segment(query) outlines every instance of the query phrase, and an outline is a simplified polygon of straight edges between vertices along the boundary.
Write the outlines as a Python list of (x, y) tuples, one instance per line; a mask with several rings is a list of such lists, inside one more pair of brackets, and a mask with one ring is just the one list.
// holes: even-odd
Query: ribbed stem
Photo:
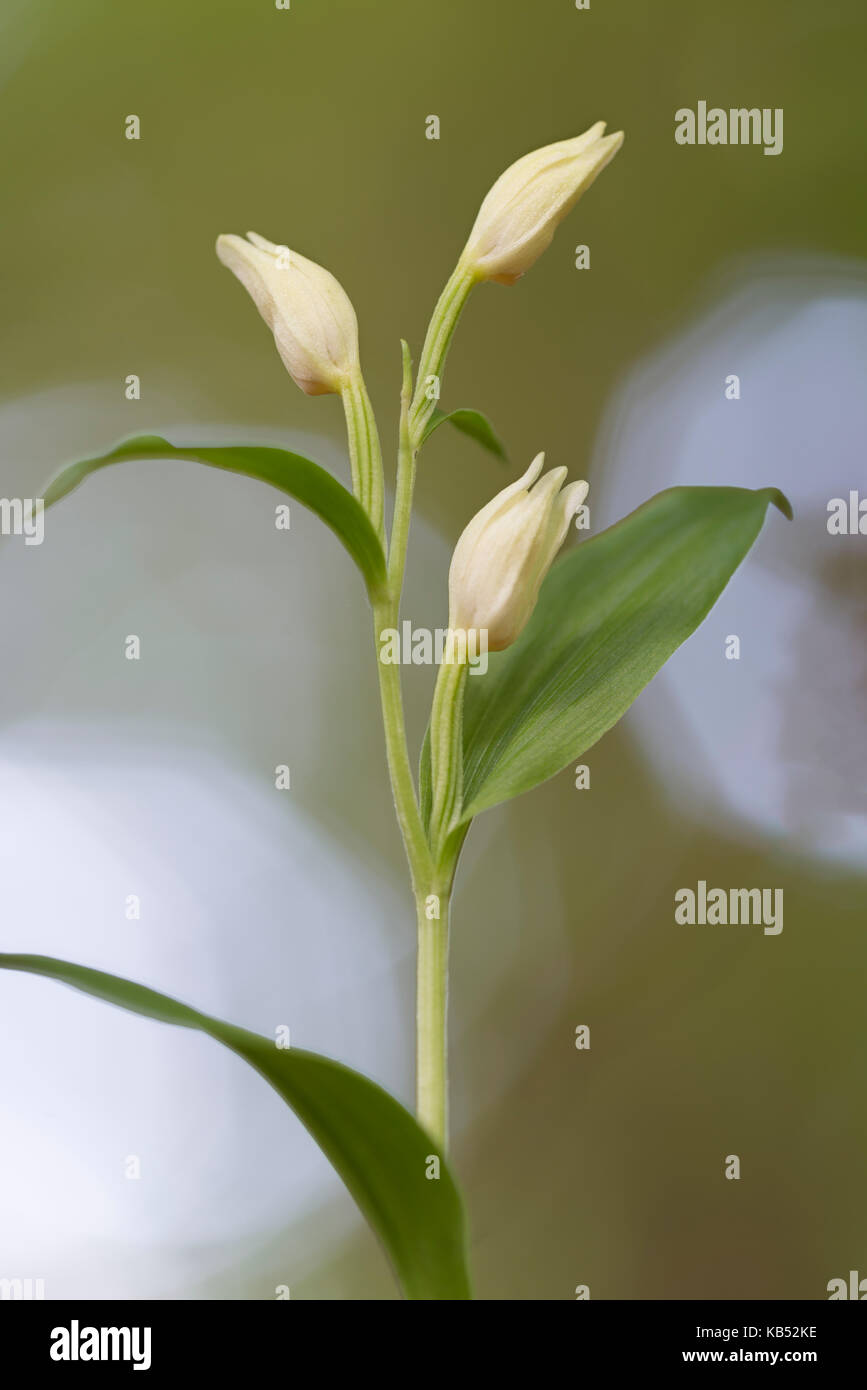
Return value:
[(399, 608), (405, 567), (416, 471), (415, 454), (410, 436), (409, 421), (412, 387), (412, 367), (409, 348), (406, 342), (401, 340), (403, 372), (395, 501), (388, 557), (388, 578), (392, 593)]
[(398, 627), (398, 609), (394, 598), (374, 606), (374, 622), (378, 673), (388, 765), (395, 807), (410, 866), (414, 891), (418, 891), (431, 874), (431, 856), (417, 801), (414, 780), (408, 752), (399, 664), (382, 662), (380, 635), (384, 629)]
[(461, 804), (463, 753), (462, 749), (463, 703), (467, 664), (448, 660), (448, 650), (439, 670), (432, 705), (430, 726), (431, 776), (432, 799), (429, 832), (435, 864), (439, 859)]
[(384, 514), (384, 487), (381, 445), (371, 402), (362, 376), (359, 372), (347, 384), (341, 393), (346, 420), (354, 493), (368, 515), (381, 542), (385, 547)]
[(432, 893), (417, 897), (418, 925), (417, 985), (417, 1115), (420, 1122), (444, 1152), (447, 1144), (447, 1041), (449, 897)]
[(477, 278), (459, 262), (443, 290), (431, 318), (422, 350), (416, 381), (416, 388), (410, 411), (410, 431), (413, 447), (417, 451), (422, 441), (425, 427), (437, 406), (437, 399), (428, 397), (429, 378), (436, 377), (440, 383), (451, 340), (467, 298)]

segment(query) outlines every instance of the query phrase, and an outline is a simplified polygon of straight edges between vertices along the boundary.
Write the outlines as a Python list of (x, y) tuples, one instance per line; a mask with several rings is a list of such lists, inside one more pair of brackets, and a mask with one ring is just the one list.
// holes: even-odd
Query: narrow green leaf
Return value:
[(485, 415), (478, 411), (468, 408), (460, 408), (448, 413), (436, 408), (431, 416), (425, 429), (422, 442), (426, 441), (441, 424), (447, 421), (460, 431), (474, 439), (479, 444), (505, 461), (508, 456), (504, 445), (495, 432), (490, 422)]
[(253, 445), (211, 446), (187, 445), (175, 446), (159, 436), (143, 435), (123, 442), (105, 455), (75, 463), (63, 469), (47, 487), (44, 498), (47, 507), (72, 491), (92, 473), (107, 466), (132, 460), (176, 459), (193, 461), (244, 475), (272, 485), (312, 510), (334, 531), (360, 569), (372, 598), (384, 588), (386, 579), (385, 559), (379, 539), (365, 512), (354, 496), (327, 471), (306, 457), (274, 447)]
[(778, 490), (678, 486), (657, 495), (619, 523), (564, 555), (549, 572), (530, 623), (513, 647), (490, 656), (487, 674), (467, 680), (464, 720), (463, 821), (550, 778), (592, 746), (623, 715), (647, 683), (706, 616), (758, 534), (771, 502), (790, 518), (791, 506)]
[[(164, 1022), (205, 1032), (244, 1059), (267, 1080), (294, 1111), (332, 1163), (385, 1248), (405, 1295), (412, 1300), (463, 1300), (471, 1297), (466, 1264), (464, 1217), (458, 1189), (436, 1145), (405, 1108), (374, 1082), (330, 1059), (294, 1048), (280, 1050), (274, 1041), (210, 1017), (142, 985), (86, 967), (42, 956), (0, 954), (0, 967), (45, 976), (133, 1012)], [(431, 1154), (440, 1158), (439, 1179), (427, 1179), (426, 1170)]]

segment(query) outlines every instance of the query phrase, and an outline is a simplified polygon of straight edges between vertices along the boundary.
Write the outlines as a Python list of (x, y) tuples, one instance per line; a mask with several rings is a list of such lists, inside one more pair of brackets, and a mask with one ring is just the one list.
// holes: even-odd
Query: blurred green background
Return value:
[[(625, 374), (695, 314), (721, 266), (759, 251), (857, 259), (865, 250), (863, 63), (867, 26), (863, 4), (594, 0), (586, 12), (566, 0), (294, 0), (285, 12), (262, 0), (123, 0), (111, 5), (13, 5), (2, 22), (4, 402), (87, 384), (92, 409), (68, 434), (65, 457), (96, 452), (137, 429), (170, 435), (205, 420), (241, 439), (254, 428), (281, 443), (314, 431), (343, 452), (340, 403), (306, 398), (290, 383), (250, 303), (213, 254), (217, 233), (253, 229), (328, 266), (348, 290), (359, 316), (366, 374), (388, 448), (396, 420), (401, 335), (418, 351), (427, 317), (488, 186), (517, 155), (603, 120), (627, 133), (624, 147), (530, 273), (512, 289), (485, 287), (472, 297), (450, 358), (443, 403), (485, 409), (522, 470), (539, 448), (601, 490), (592, 455), (604, 410)], [(592, 791), (578, 796), (569, 773), (486, 820), (471, 837), (454, 913), (452, 1002), (455, 1165), (466, 1195), (479, 1297), (559, 1300), (587, 1282), (593, 1298), (824, 1298), (827, 1280), (867, 1266), (864, 990), (866, 881), (857, 863), (823, 860), (721, 813), (715, 826), (679, 809), (625, 720), (591, 755)], [(365, 634), (334, 656), (332, 678), (354, 686), (353, 717), (320, 746), (321, 777), (304, 791), (304, 812), (365, 851), (401, 892), (402, 856), (389, 808)], [(187, 1285), (189, 1296), (259, 1297), (290, 1268), (293, 1298), (394, 1297), (387, 1266), (364, 1229), (319, 1250), (319, 1210), (237, 1253), (233, 1269)], [(417, 511), (451, 546), (470, 515), (505, 481), (502, 466), (461, 436), (439, 432), (421, 462)], [(672, 891), (696, 882), (785, 885), (787, 922), (782, 936), (674, 928)], [(785, 150), (680, 148), (673, 142), (674, 110), (697, 103), (785, 108)], [(56, 464), (25, 438), (3, 457), (3, 493), (31, 495)], [(215, 693), (202, 722), (219, 731), (222, 703), (245, 702), (252, 726), (259, 689), (240, 674)], [(445, 618), (445, 569), (416, 571), (432, 623)], [(424, 726), (429, 672), (410, 676), (410, 720), (416, 741)], [(490, 960), (506, 949), (495, 992), (479, 990)], [(142, 402), (123, 401), (123, 377), (141, 375)], [(575, 1052), (576, 1024), (591, 1024), (591, 1051)], [(576, 244), (591, 246), (591, 271), (573, 270)], [(726, 1154), (741, 1155), (741, 1181), (723, 1179)], [(346, 630), (364, 625), (363, 604), (353, 596)], [(140, 116), (141, 140), (124, 139), (124, 118)], [(441, 140), (425, 139), (425, 116), (441, 118)], [(388, 924), (397, 939), (412, 930), (409, 898), (405, 920)], [(771, 449), (762, 483), (781, 483)], [(188, 526), (189, 553), (209, 541)]]

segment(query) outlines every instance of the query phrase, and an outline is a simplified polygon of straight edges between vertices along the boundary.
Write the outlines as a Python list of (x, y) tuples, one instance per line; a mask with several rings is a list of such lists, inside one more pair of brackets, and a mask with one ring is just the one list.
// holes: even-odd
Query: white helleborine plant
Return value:
[[(461, 1202), (447, 1163), (447, 1017), (450, 902), (463, 843), (476, 816), (556, 775), (612, 727), (676, 648), (699, 625), (754, 541), (770, 501), (790, 515), (787, 501), (774, 489), (672, 488), (562, 559), (542, 586), (589, 489), (560, 466), (543, 475), (543, 454), (474, 516), (458, 539), (449, 572), (449, 632), (454, 639), (442, 652), (417, 779), (407, 737), (400, 666), (380, 659), (384, 634), (398, 630), (419, 450), (449, 415), (437, 405), (449, 343), (469, 293), (482, 280), (513, 283), (550, 243), (556, 226), (621, 146), (622, 134), (606, 136), (600, 122), (580, 136), (535, 151), (510, 166), (485, 198), (467, 243), (433, 311), (415, 371), (409, 346), (402, 342), (403, 370), (393, 513), (388, 537), (384, 520), (384, 472), (376, 422), (361, 372), (356, 314), (340, 283), (324, 268), (255, 234), (219, 237), (217, 254), (248, 290), (269, 328), (290, 374), (307, 395), (339, 394), (346, 417), (353, 492), (315, 461), (278, 447), (179, 445), (152, 434), (124, 441), (109, 453), (68, 466), (48, 486), (43, 501), (49, 507), (106, 464), (166, 457), (191, 460), (256, 479), (309, 508), (334, 532), (361, 572), (372, 612), (375, 659), (392, 796), (407, 859), (416, 914), (416, 1119), (394, 1098), (349, 1067), (227, 1024), (129, 981), (54, 958), (0, 952), (0, 968), (46, 975), (142, 1014), (208, 1033), (250, 1063), (296, 1112), (340, 1173), (385, 1245), (409, 1298), (469, 1298)], [(451, 421), (500, 455), (504, 452), (485, 417), (464, 408)], [(472, 634), (498, 653), (477, 681), (468, 682)]]
[(583, 479), (562, 487), (568, 470), (561, 466), (540, 477), (545, 455), (539, 453), (521, 478), (498, 493), (468, 524), (455, 547), (449, 574), (449, 625), (451, 629), (486, 631), (488, 651), (504, 650), (516, 640), (533, 612), (543, 580), (563, 544), (571, 521), (588, 494), (588, 485)]

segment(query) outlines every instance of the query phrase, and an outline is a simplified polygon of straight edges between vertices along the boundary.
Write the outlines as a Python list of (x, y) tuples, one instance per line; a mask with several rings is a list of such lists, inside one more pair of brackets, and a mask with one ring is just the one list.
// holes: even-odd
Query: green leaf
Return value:
[(385, 557), (378, 537), (368, 517), (355, 497), (326, 470), (303, 456), (277, 448), (253, 445), (216, 446), (174, 445), (159, 436), (144, 435), (125, 441), (103, 456), (74, 463), (63, 469), (47, 487), (44, 498), (47, 507), (72, 491), (92, 473), (109, 465), (134, 460), (162, 458), (193, 461), (244, 475), (272, 485), (312, 510), (335, 532), (361, 571), (372, 599), (384, 588), (386, 580)]
[(775, 489), (680, 487), (662, 492), (614, 526), (564, 555), (551, 570), (527, 628), (511, 649), (490, 655), (488, 673), (467, 679), (464, 718), (463, 823), (484, 810), (531, 789), (557, 773), (597, 742), (621, 717), (673, 652), (702, 622), (759, 533), (770, 503), (791, 517), (789, 501)]
[(441, 424), (447, 421), (460, 431), (473, 439), (506, 462), (508, 457), (505, 446), (496, 434), (490, 422), (484, 414), (473, 409), (460, 408), (448, 413), (436, 408), (430, 418), (422, 437), (422, 442), (426, 441)]
[[(214, 1019), (149, 988), (97, 970), (42, 956), (0, 954), (0, 967), (49, 977), (126, 1009), (160, 1021), (203, 1031), (243, 1058), (268, 1081), (294, 1111), (332, 1163), (385, 1248), (405, 1295), (412, 1300), (463, 1300), (471, 1297), (466, 1264), (464, 1218), (459, 1192), (437, 1146), (405, 1108), (374, 1082), (327, 1058), (293, 1048), (280, 1050), (274, 1041)], [(440, 1157), (440, 1179), (428, 1179), (425, 1174), (429, 1155)]]

